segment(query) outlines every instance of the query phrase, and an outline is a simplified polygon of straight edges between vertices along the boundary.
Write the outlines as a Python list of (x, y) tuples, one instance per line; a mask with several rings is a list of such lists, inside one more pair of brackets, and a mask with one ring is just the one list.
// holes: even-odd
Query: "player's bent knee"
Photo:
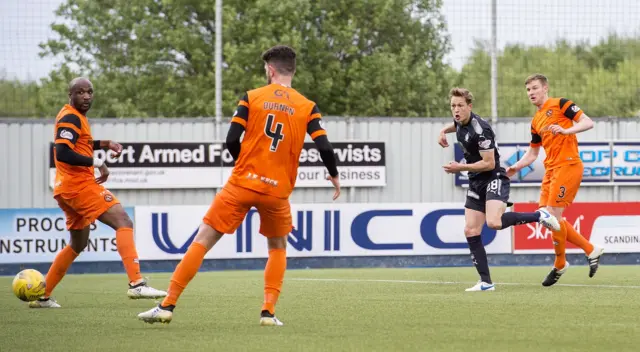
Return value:
[(498, 230), (502, 228), (502, 222), (500, 218), (495, 219), (495, 218), (493, 219), (487, 219), (487, 226), (491, 228), (492, 229)]

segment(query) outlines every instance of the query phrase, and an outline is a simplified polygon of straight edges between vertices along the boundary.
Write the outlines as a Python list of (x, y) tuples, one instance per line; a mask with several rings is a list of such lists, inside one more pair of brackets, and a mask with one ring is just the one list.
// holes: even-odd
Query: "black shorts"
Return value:
[(499, 174), (489, 179), (475, 180), (471, 179), (469, 182), (469, 187), (466, 200), (465, 207), (466, 208), (478, 211), (485, 213), (486, 205), (486, 201), (491, 200), (499, 200), (510, 205), (512, 204), (508, 202), (510, 189), (510, 178), (503, 174)]

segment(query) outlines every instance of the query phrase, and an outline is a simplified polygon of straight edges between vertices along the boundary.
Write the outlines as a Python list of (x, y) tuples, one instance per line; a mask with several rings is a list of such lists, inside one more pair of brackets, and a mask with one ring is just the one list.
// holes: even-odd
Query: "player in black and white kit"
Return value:
[(498, 230), (518, 224), (537, 222), (557, 232), (560, 228), (558, 220), (542, 208), (532, 213), (505, 212), (510, 193), (510, 179), (506, 176), (506, 171), (500, 164), (500, 158), (494, 132), (489, 123), (472, 112), (472, 94), (464, 88), (455, 88), (450, 91), (451, 110), (454, 118), (454, 123), (444, 128), (440, 133), (438, 141), (443, 148), (449, 146), (445, 134), (456, 132), (457, 140), (463, 150), (466, 163), (460, 163), (453, 161), (442, 167), (448, 173), (468, 172), (469, 182), (465, 206), (465, 234), (470, 250), (472, 260), (480, 276), (480, 282), (465, 291), (494, 291), (495, 287), (490, 276), (486, 252), (480, 236), (485, 221), (490, 228)]

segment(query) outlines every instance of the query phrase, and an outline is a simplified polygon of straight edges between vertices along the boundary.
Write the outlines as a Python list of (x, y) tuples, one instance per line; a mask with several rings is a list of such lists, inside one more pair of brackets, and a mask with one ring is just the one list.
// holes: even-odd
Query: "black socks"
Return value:
[(473, 237), (467, 237), (467, 239), (471, 253), (471, 257), (474, 264), (480, 276), (482, 281), (492, 285), (489, 269), (487, 257), (486, 252), (481, 240), (481, 236), (475, 236)]

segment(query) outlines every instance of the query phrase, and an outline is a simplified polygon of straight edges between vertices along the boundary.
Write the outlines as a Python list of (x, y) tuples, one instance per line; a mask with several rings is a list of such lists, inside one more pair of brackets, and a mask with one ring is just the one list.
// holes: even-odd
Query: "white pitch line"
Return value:
[[(320, 278), (290, 278), (286, 281), (312, 281), (335, 282), (365, 282), (388, 283), (397, 283), (420, 284), (447, 285), (474, 284), (478, 282), (465, 282), (443, 281), (432, 281), (410, 280), (395, 280), (373, 279), (346, 279), (328, 278), (324, 279)], [(640, 285), (602, 285), (594, 284), (596, 285), (582, 284), (556, 284), (553, 286), (574, 287), (605, 288), (640, 289)], [(524, 286), (541, 286), (541, 283), (518, 283), (496, 282), (495, 285)]]

